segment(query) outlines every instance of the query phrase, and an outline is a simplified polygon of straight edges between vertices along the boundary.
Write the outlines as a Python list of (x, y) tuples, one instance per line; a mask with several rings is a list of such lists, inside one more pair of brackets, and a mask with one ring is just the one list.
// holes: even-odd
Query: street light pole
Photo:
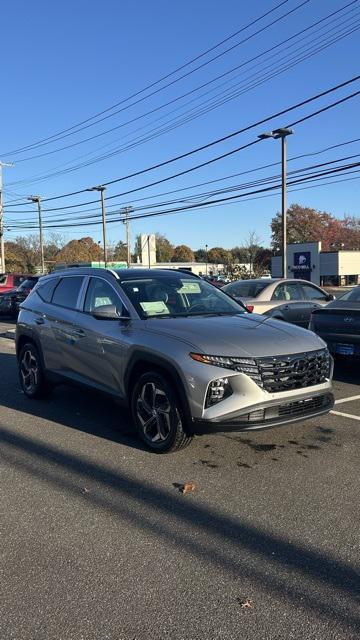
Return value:
[(287, 177), (287, 150), (286, 137), (294, 133), (293, 129), (285, 128), (280, 128), (273, 131), (264, 133), (259, 135), (258, 138), (263, 139), (273, 138), (276, 139), (281, 139), (281, 154), (282, 176), (282, 196), (281, 200), (282, 204), (281, 206), (282, 224), (282, 272), (283, 278), (287, 278), (287, 202), (286, 204), (287, 187), (286, 183)]
[(287, 162), (286, 151), (286, 135), (281, 135), (281, 144), (282, 166), (282, 257), (282, 264), (283, 278), (287, 278), (287, 220), (286, 191), (286, 181), (287, 175), (286, 160)]
[(39, 230), (40, 251), (41, 257), (41, 271), (43, 275), (45, 272), (44, 254), (43, 239), (42, 217), (41, 204), (41, 197), (39, 196), (32, 196), (27, 199), (35, 203), (37, 203), (38, 208)]
[(206, 243), (205, 247), (206, 253), (206, 277), (208, 274), (208, 246)]
[(100, 192), (101, 196), (102, 223), (103, 243), (103, 256), (105, 267), (106, 269), (107, 263), (107, 243), (106, 220), (105, 201), (104, 194), (105, 189), (106, 191), (106, 186), (101, 185), (90, 188), (88, 188), (87, 191), (96, 191)]

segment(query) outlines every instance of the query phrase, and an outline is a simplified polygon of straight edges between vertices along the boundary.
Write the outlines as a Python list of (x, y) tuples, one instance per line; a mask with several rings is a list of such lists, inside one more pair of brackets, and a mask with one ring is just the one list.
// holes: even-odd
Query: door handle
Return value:
[(42, 325), (46, 322), (45, 321), (43, 317), (39, 317), (35, 319), (35, 323), (38, 325)]

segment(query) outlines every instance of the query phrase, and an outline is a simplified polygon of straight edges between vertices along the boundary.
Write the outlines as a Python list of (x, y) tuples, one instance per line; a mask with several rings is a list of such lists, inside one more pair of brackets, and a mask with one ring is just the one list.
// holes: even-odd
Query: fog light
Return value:
[(232, 394), (232, 388), (228, 378), (221, 378), (211, 382), (208, 387), (205, 406), (208, 407), (218, 403)]

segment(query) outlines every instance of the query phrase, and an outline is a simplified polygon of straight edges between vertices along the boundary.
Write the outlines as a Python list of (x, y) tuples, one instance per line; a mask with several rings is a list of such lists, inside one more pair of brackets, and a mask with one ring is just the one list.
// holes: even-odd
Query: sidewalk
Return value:
[(1, 319), (0, 324), (0, 337), (3, 338), (7, 338), (13, 340), (15, 339), (15, 329), (16, 325), (14, 322), (8, 321), (2, 321)]

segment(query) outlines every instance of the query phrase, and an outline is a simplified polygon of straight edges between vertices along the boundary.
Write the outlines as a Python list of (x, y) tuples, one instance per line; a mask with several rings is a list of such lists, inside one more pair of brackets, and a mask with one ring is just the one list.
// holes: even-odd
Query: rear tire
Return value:
[(25, 395), (29, 398), (41, 398), (47, 396), (52, 389), (46, 380), (39, 352), (36, 346), (32, 343), (26, 343), (22, 348), (18, 360), (19, 378), (21, 387)]
[(188, 445), (192, 439), (185, 431), (185, 419), (181, 403), (172, 384), (168, 382), (161, 373), (154, 371), (142, 374), (135, 384), (131, 395), (131, 410), (134, 423), (139, 437), (152, 452), (159, 453), (168, 453), (176, 451)]

